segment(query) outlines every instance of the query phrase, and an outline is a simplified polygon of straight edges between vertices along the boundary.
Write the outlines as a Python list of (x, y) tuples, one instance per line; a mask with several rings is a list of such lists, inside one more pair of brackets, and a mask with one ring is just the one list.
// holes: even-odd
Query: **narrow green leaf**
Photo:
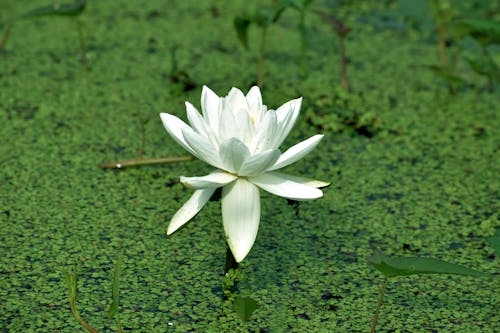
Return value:
[(116, 261), (113, 275), (112, 286), (112, 302), (108, 309), (108, 317), (111, 318), (115, 317), (119, 312), (119, 299), (120, 283), (120, 279), (122, 267), (122, 263), (123, 249), (118, 256)]
[(368, 262), (387, 277), (404, 276), (418, 274), (454, 274), (478, 277), (485, 277), (490, 275), (463, 266), (432, 258), (414, 257), (390, 257), (376, 251), (373, 255), (368, 258)]
[(52, 15), (61, 16), (77, 16), (81, 14), (84, 10), (86, 5), (86, 0), (77, 0), (76, 2), (70, 3), (60, 4), (56, 2), (51, 5), (35, 9), (21, 16), (20, 18), (31, 18), (43, 16), (48, 16)]
[(245, 48), (248, 49), (248, 28), (251, 22), (249, 18), (243, 17), (236, 17), (234, 20), (234, 27), (237, 34), (237, 36), (240, 41)]
[(257, 303), (253, 298), (249, 297), (245, 297), (239, 296), (234, 302), (234, 309), (235, 311), (242, 320), (243, 322), (247, 322), (251, 316), (254, 311), (258, 308), (258, 304)]
[(467, 81), (448, 70), (441, 67), (442, 66), (434, 65), (433, 65), (424, 66), (430, 70), (449, 84), (463, 85), (467, 83)]

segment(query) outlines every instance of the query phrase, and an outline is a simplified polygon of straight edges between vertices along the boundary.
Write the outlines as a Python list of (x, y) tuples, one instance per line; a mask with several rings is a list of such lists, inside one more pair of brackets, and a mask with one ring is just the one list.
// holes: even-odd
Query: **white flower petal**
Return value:
[(205, 136), (209, 136), (207, 134), (207, 125), (202, 117), (197, 110), (191, 103), (187, 102), (185, 102), (187, 116), (190, 124), (191, 126), (196, 132)]
[(228, 94), (224, 99), (224, 108), (223, 106), (224, 111), (226, 111), (230, 110), (233, 112), (237, 111), (241, 109), (242, 109), (248, 112), (248, 104), (245, 96), (242, 91), (234, 87), (233, 87)]
[(220, 151), (219, 152), (221, 160), (224, 165), (226, 170), (230, 172), (237, 172), (240, 168), (245, 160), (250, 156), (250, 152), (246, 145), (242, 142), (236, 138), (231, 138), (231, 139), (224, 141), (220, 147)]
[(186, 129), (182, 129), (182, 133), (185, 140), (193, 150), (193, 154), (200, 159), (213, 166), (218, 168), (222, 168), (222, 163), (220, 159), (218, 151), (213, 147), (209, 139), (204, 137), (197, 133), (190, 128)]
[(277, 109), (276, 112), (278, 124), (278, 134), (274, 142), (275, 147), (279, 147), (287, 137), (294, 125), (300, 112), (302, 98), (298, 98), (290, 101), (284, 104)]
[(283, 153), (277, 161), (276, 164), (269, 168), (269, 170), (276, 170), (282, 168), (291, 164), (299, 160), (314, 149), (324, 136), (320, 134), (317, 134), (312, 137), (297, 144), (291, 147)]
[(263, 112), (266, 108), (263, 104), (260, 90), (258, 86), (253, 86), (249, 91), (246, 96), (247, 103), (249, 108), (250, 117), (253, 124), (259, 124), (261, 116)]
[(280, 156), (280, 151), (277, 149), (272, 149), (254, 155), (250, 157), (246, 160), (238, 171), (238, 175), (243, 176), (250, 176), (257, 175), (267, 170), (271, 166), (276, 163)]
[(201, 103), (202, 110), (203, 116), (205, 120), (211, 129), (213, 133), (219, 133), (219, 118), (221, 110), (222, 99), (217, 95), (209, 88), (207, 86), (203, 86), (202, 90)]
[(274, 144), (278, 135), (277, 132), (277, 117), (275, 111), (271, 110), (264, 113), (261, 121), (258, 126), (254, 135), (253, 136), (251, 145), (253, 153), (279, 147)]
[(196, 132), (204, 137), (208, 138), (214, 147), (218, 147), (219, 143), (217, 139), (211, 129), (209, 125), (192, 104), (188, 102), (185, 102), (188, 120), (195, 132)]
[(216, 189), (217, 188), (209, 188), (211, 189), (196, 190), (190, 198), (176, 213), (172, 218), (169, 224), (167, 231), (167, 235), (170, 235), (194, 217), (204, 206), (208, 201)]
[(262, 103), (262, 98), (260, 90), (258, 86), (253, 86), (249, 91), (246, 96), (246, 98), (248, 105), (251, 110), (260, 110), (262, 106), (263, 102)]
[(332, 183), (313, 179), (297, 176), (286, 174), (277, 171), (273, 171), (273, 175), (284, 178), (302, 184), (312, 186), (318, 188), (329, 186)]
[(323, 196), (323, 192), (315, 187), (311, 186), (292, 180), (293, 177), (289, 177), (285, 174), (272, 172), (269, 172), (247, 179), (264, 190), (276, 195), (286, 198), (299, 201), (304, 200), (316, 199)]
[(163, 124), (165, 128), (171, 137), (180, 145), (185, 149), (192, 154), (196, 156), (193, 149), (186, 141), (182, 133), (182, 129), (189, 130), (193, 130), (189, 126), (180, 119), (170, 114), (166, 113), (161, 113), (160, 116)]
[(228, 245), (232, 252), (237, 262), (241, 262), (247, 255), (254, 243), (258, 230), (260, 219), (260, 200), (259, 191), (256, 186), (244, 179), (238, 178), (235, 182), (223, 187), (222, 194), (222, 211), (223, 223)]
[(228, 184), (238, 178), (234, 175), (220, 170), (216, 170), (211, 173), (205, 176), (197, 177), (188, 177), (180, 176), (180, 182), (186, 186), (186, 187), (198, 189), (216, 188), (221, 187)]

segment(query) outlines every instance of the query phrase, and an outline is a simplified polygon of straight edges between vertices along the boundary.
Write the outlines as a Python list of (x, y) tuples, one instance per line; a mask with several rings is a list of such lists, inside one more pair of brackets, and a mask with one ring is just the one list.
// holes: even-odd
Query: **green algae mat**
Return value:
[[(500, 55), (494, 28), (459, 38), (453, 31), (450, 16), (469, 27), (477, 20), (498, 22), (499, 5), (492, 1), (444, 1), (439, 9), (413, 1), (291, 1), (288, 7), (275, 11), (281, 1), (92, 1), (55, 4), (41, 0), (0, 2), (0, 332), (370, 332), (382, 285), (387, 286), (376, 326), (376, 332), (498, 332), (500, 328), (500, 297), (498, 240), (500, 201), (500, 158), (498, 64)], [(259, 82), (265, 104), (273, 109), (294, 98), (303, 97), (301, 113), (282, 150), (319, 132), (325, 136), (314, 152), (283, 170), (287, 173), (330, 182), (319, 200), (295, 202), (261, 191), (261, 222), (254, 246), (236, 270), (230, 271), (237, 285), (223, 277), (226, 249), (219, 199), (215, 196), (193, 220), (167, 238), (168, 222), (193, 192), (179, 183), (179, 176), (202, 176), (213, 169), (199, 160), (102, 170), (99, 165), (118, 161), (188, 156), (164, 129), (159, 114), (166, 111), (185, 120), (185, 100), (198, 107), (203, 84), (224, 97), (233, 86), (246, 91)], [(397, 276), (387, 280), (368, 260), (376, 250), (393, 257), (431, 258), (487, 274), (480, 277), (444, 274)], [(264, 57), (259, 56), (265, 31)], [(86, 329), (75, 317), (89, 324)]]

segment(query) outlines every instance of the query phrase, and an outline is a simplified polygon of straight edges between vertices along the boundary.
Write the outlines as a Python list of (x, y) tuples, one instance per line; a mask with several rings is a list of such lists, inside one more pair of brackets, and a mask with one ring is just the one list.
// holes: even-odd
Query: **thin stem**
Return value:
[(238, 282), (238, 273), (237, 275), (238, 264), (235, 259), (228, 245), (227, 245), (223, 279), (222, 296), (223, 301), (227, 301), (234, 292), (236, 291)]
[(136, 158), (134, 159), (109, 163), (99, 165), (98, 167), (104, 169), (114, 168), (119, 169), (132, 166), (152, 165), (157, 164), (169, 163), (184, 162), (194, 160), (194, 156), (182, 156), (180, 157), (169, 157), (165, 158), (147, 159)]
[(238, 264), (235, 259), (228, 245), (227, 244), (226, 255), (224, 270), (224, 275), (226, 275), (229, 271), (231, 269), (236, 269), (238, 268)]
[(370, 333), (375, 333), (375, 331), (378, 320), (380, 309), (383, 302), (384, 296), (387, 286), (388, 282), (388, 278), (386, 277), (385, 276), (383, 284), (380, 289), (377, 305), (375, 313), (372, 322), (371, 329)]
[(305, 9), (300, 10), (300, 21), (299, 25), (301, 36), (301, 69), (302, 79), (305, 79), (307, 76), (307, 69), (306, 48), (306, 39), (305, 18)]
[(80, 315), (78, 311), (76, 306), (77, 294), (77, 270), (76, 265), (71, 272), (66, 272), (66, 276), (67, 284), (69, 291), (69, 300), (71, 311), (76, 320), (88, 331), (92, 333), (98, 333), (98, 331), (88, 324)]
[(446, 52), (446, 29), (444, 25), (440, 24), (438, 27), (439, 43), (438, 47), (440, 60), (441, 67), (444, 69), (448, 69), (448, 64)]
[(346, 55), (345, 44), (345, 36), (340, 36), (340, 46), (341, 56), (342, 76), (342, 85), (345, 91), (349, 91), (349, 83), (347, 70), (348, 60)]
[(82, 65), (86, 71), (87, 70), (89, 69), (87, 57), (87, 51), (85, 42), (82, 29), (82, 25), (79, 19), (76, 20), (79, 40), (82, 60), (81, 58)]
[(145, 122), (141, 120), (141, 147), (138, 156), (141, 160), (142, 159), (145, 153)]
[(11, 27), (9, 24), (6, 29), (4, 33), (3, 34), (2, 39), (0, 41), (0, 50), (3, 49), (3, 48), (5, 45), (7, 43), (10, 32)]
[(262, 30), (261, 39), (261, 43), (259, 55), (258, 72), (258, 79), (257, 84), (260, 89), (262, 89), (264, 76), (264, 57), (266, 42), (267, 27), (263, 25)]

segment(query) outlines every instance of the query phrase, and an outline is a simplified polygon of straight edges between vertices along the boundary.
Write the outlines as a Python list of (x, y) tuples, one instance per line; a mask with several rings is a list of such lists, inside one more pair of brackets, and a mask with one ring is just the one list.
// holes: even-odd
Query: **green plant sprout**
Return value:
[(116, 323), (119, 333), (123, 332), (122, 324), (121, 323), (119, 313), (119, 307), (120, 285), (120, 278), (122, 271), (122, 259), (124, 251), (124, 247), (122, 245), (122, 249), (119, 254), (116, 260), (113, 274), (112, 285), (112, 302), (108, 309), (108, 318), (115, 318)]
[(37, 18), (47, 16), (58, 16), (69, 17), (73, 19), (76, 25), (79, 41), (81, 53), (81, 59), (82, 65), (85, 70), (89, 68), (88, 64), (86, 44), (84, 39), (81, 21), (77, 18), (82, 14), (86, 7), (86, 0), (77, 0), (76, 2), (63, 4), (55, 3), (51, 5), (34, 9), (16, 18), (9, 23), (0, 43), (0, 50), (4, 47), (7, 41), (12, 23), (20, 20)]
[(346, 52), (345, 40), (347, 36), (351, 31), (351, 28), (347, 27), (343, 22), (338, 19), (333, 15), (328, 14), (318, 11), (317, 12), (324, 21), (330, 25), (335, 32), (339, 38), (339, 43), (341, 58), (342, 84), (345, 91), (349, 91), (349, 80), (347, 66), (349, 61)]
[(261, 40), (259, 52), (257, 87), (262, 88), (264, 80), (264, 62), (267, 30), (271, 24), (276, 23), (288, 5), (288, 1), (275, 1), (272, 6), (266, 6), (258, 7), (253, 16), (237, 16), (234, 20), (234, 27), (238, 38), (244, 47), (248, 50), (248, 28), (252, 23), (258, 26), (261, 30)]
[(432, 258), (416, 257), (389, 257), (377, 251), (367, 259), (368, 263), (381, 272), (385, 276), (384, 281), (380, 289), (377, 305), (371, 325), (371, 333), (375, 333), (381, 307), (389, 279), (393, 277), (420, 274), (452, 274), (476, 277), (487, 277), (491, 275), (477, 271), (463, 266)]
[(307, 10), (310, 5), (314, 0), (289, 0), (289, 6), (299, 11), (300, 19), (299, 23), (299, 27), (301, 39), (301, 74), (304, 80), (307, 76), (308, 72), (307, 65), (306, 48), (307, 50), (306, 39), (305, 14)]
[(77, 300), (77, 266), (75, 265), (71, 271), (65, 271), (66, 281), (69, 294), (69, 300), (71, 311), (76, 320), (88, 331), (92, 333), (98, 333), (98, 331), (88, 324), (80, 315), (78, 311), (76, 306)]
[(451, 94), (456, 94), (457, 87), (466, 83), (464, 79), (455, 74), (458, 62), (459, 55), (461, 51), (459, 46), (456, 47), (454, 55), (451, 61), (448, 61), (448, 56), (446, 51), (448, 35), (452, 27), (452, 23), (457, 13), (451, 6), (449, 1), (428, 0), (428, 4), (435, 22), (437, 34), (438, 34), (438, 43), (439, 65), (431, 65), (426, 67), (444, 80), (448, 84), (448, 88)]

